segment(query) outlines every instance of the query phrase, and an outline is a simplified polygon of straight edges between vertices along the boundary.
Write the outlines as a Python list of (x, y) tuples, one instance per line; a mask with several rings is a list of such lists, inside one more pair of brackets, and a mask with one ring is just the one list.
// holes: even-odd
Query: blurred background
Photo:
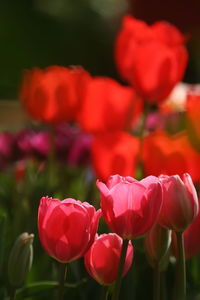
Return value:
[[(47, 0), (0, 0), (0, 38), (1, 42), (0, 53), (0, 117), (2, 121), (7, 109), (7, 100), (12, 99), (17, 99), (22, 75), (24, 69), (29, 69), (35, 66), (42, 68), (51, 65), (81, 65), (85, 68), (93, 75), (97, 75), (110, 76), (119, 79), (114, 64), (113, 50), (115, 37), (120, 25), (120, 21), (123, 15), (128, 12), (139, 18), (151, 23), (157, 20), (166, 20), (178, 26), (188, 37), (188, 47), (190, 55), (189, 63), (184, 81), (191, 83), (200, 83), (200, 0), (170, 0), (166, 1), (152, 0)], [(7, 110), (16, 112), (17, 107), (10, 104)]]

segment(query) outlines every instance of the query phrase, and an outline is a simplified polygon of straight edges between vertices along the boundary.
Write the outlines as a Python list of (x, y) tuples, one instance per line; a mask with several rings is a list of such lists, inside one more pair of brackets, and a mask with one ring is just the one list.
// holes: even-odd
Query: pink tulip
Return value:
[[(98, 237), (94, 242), (91, 247), (85, 255), (84, 258), (85, 266), (89, 274), (99, 283), (103, 285), (109, 285), (113, 283), (116, 279), (117, 275), (120, 256), (122, 245), (122, 240), (117, 234), (113, 233), (103, 234)], [(129, 242), (123, 272), (123, 276), (126, 274), (131, 266), (134, 252), (133, 247), (130, 241)]]
[(189, 174), (185, 173), (183, 176), (183, 181), (178, 175), (168, 176), (163, 175), (160, 177), (163, 189), (163, 203), (161, 211), (159, 217), (158, 221), (160, 225), (168, 229), (171, 229), (178, 232), (185, 230), (187, 226), (191, 223), (198, 213), (198, 200), (196, 191), (191, 178)]
[(156, 223), (162, 202), (162, 190), (160, 181), (157, 177), (151, 176), (147, 177), (140, 181), (128, 176), (126, 177), (122, 177), (118, 175), (114, 175), (109, 178), (107, 185), (97, 180), (97, 185), (100, 191), (100, 193), (102, 212), (106, 222), (112, 231), (115, 232), (124, 239), (130, 239), (135, 238), (144, 234)]
[(39, 234), (42, 245), (49, 255), (61, 262), (67, 262), (72, 261), (84, 255), (93, 242), (95, 237), (99, 219), (101, 215), (101, 210), (95, 211), (95, 208), (86, 202), (82, 202), (69, 198), (62, 201), (46, 197), (42, 197), (40, 203), (38, 214), (38, 226)]

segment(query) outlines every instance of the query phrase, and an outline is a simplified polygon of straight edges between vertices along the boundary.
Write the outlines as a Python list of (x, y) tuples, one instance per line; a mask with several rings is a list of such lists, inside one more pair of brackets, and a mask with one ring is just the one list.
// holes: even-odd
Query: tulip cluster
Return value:
[[(70, 198), (62, 201), (46, 197), (41, 198), (38, 214), (38, 226), (40, 239), (43, 246), (47, 253), (58, 261), (64, 263), (69, 262), (84, 256), (85, 266), (89, 274), (98, 282), (103, 285), (109, 285), (116, 281), (116, 286), (120, 284), (119, 277), (125, 275), (131, 266), (133, 257), (133, 247), (130, 241), (147, 233), (145, 240), (145, 246), (148, 258), (154, 268), (158, 265), (158, 271), (167, 264), (163, 261), (169, 251), (171, 240), (171, 230), (178, 235), (188, 228), (184, 237), (187, 242), (190, 230), (199, 223), (199, 219), (189, 227), (197, 215), (199, 210), (197, 194), (191, 178), (188, 174), (184, 174), (182, 181), (178, 175), (167, 176), (163, 175), (159, 177), (151, 176), (145, 178), (139, 181), (131, 177), (123, 177), (119, 175), (114, 175), (110, 177), (106, 184), (97, 180), (97, 186), (100, 192), (100, 196), (101, 210), (96, 211), (94, 207), (86, 202), (81, 202)], [(99, 220), (101, 214), (113, 234), (96, 235)], [(179, 247), (174, 237), (173, 244)], [(119, 271), (121, 262), (122, 262), (121, 274)]]
[[(182, 108), (169, 107), (167, 100), (174, 88), (183, 78), (188, 59), (186, 47), (186, 37), (174, 26), (162, 21), (150, 25), (127, 14), (123, 19), (115, 44), (115, 59), (117, 68), (122, 79), (126, 80), (127, 86), (109, 77), (93, 76), (81, 67), (50, 66), (42, 70), (37, 68), (25, 72), (19, 96), (24, 108), (31, 118), (46, 125), (48, 129), (37, 132), (28, 129), (16, 134), (4, 133), (0, 134), (0, 169), (4, 170), (10, 161), (23, 161), (28, 158), (48, 159), (49, 187), (53, 197), (45, 196), (41, 198), (38, 211), (38, 228), (40, 241), (44, 250), (64, 268), (59, 277), (59, 300), (63, 299), (65, 284), (66, 265), (82, 258), (87, 271), (100, 285), (107, 286), (114, 284), (112, 300), (119, 300), (121, 280), (131, 268), (133, 260), (138, 254), (137, 243), (144, 239), (144, 246), (147, 258), (155, 273), (154, 299), (160, 300), (160, 271), (166, 271), (172, 255), (176, 258), (176, 272), (174, 300), (186, 300), (185, 269), (185, 254), (187, 259), (200, 252), (198, 237), (200, 226), (199, 204), (196, 189), (199, 185), (200, 179), (199, 166), (200, 162), (199, 143), (200, 134), (199, 117), (199, 106), (200, 94), (196, 94), (191, 91), (184, 94)], [(56, 171), (51, 179), (53, 163), (58, 162), (68, 164), (89, 166), (90, 179), (86, 178), (87, 185), (85, 194), (77, 198), (84, 201), (69, 198), (58, 200), (67, 191), (70, 195), (69, 184), (70, 178), (63, 175), (67, 187), (64, 191), (54, 186), (54, 178), (61, 179)], [(97, 177), (96, 185), (100, 195), (99, 203), (92, 185)], [(17, 288), (23, 284), (25, 274), (19, 284), (12, 284)], [(78, 189), (74, 179), (74, 189)], [(17, 261), (15, 256), (11, 261)]]
[[(165, 114), (162, 106), (173, 89), (182, 80), (187, 65), (188, 55), (186, 48), (186, 37), (174, 26), (163, 21), (150, 25), (127, 14), (122, 21), (121, 27), (116, 37), (115, 48), (115, 59), (117, 68), (122, 78), (128, 82), (128, 86), (123, 85), (111, 78), (107, 77), (92, 76), (89, 72), (79, 66), (75, 67), (51, 66), (43, 70), (36, 68), (25, 72), (19, 96), (25, 109), (32, 118), (41, 122), (55, 125), (64, 121), (77, 123), (86, 132), (91, 134), (91, 161), (94, 172), (100, 180), (107, 181), (110, 175), (118, 173), (123, 176), (136, 176), (138, 163), (142, 163), (145, 176), (152, 175), (169, 174), (167, 175), (189, 173), (194, 181), (198, 182), (200, 178), (197, 166), (200, 157), (198, 151), (198, 112), (194, 112), (199, 98), (190, 94), (185, 107), (190, 130), (185, 132), (177, 114), (170, 120), (170, 114)], [(149, 126), (153, 105), (158, 107), (156, 124)], [(142, 113), (148, 108), (149, 113), (146, 124), (141, 125)], [(173, 135), (168, 135), (167, 126), (173, 129)], [(147, 133), (143, 141), (139, 141), (138, 136), (143, 137), (145, 132)], [(197, 145), (195, 150), (192, 145)], [(164, 164), (159, 164), (161, 159)], [(139, 129), (143, 126), (143, 132)], [(157, 131), (158, 127), (162, 131)]]

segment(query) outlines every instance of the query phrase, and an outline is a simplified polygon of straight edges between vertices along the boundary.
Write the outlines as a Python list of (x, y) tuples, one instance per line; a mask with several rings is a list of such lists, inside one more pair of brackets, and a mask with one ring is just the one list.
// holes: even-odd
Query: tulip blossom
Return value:
[(101, 210), (95, 211), (95, 208), (86, 202), (82, 202), (69, 198), (62, 201), (46, 197), (42, 197), (40, 203), (38, 213), (38, 224), (39, 236), (43, 247), (50, 256), (61, 262), (65, 263), (79, 258), (84, 255), (93, 242), (94, 240), (98, 224), (99, 217), (101, 216)]
[(198, 213), (198, 200), (196, 191), (191, 178), (189, 174), (183, 174), (183, 180), (177, 175), (170, 176), (164, 175), (160, 176), (163, 192), (163, 204), (159, 215), (158, 222), (161, 226), (165, 227), (165, 228), (173, 230), (177, 232), (181, 232), (185, 230), (190, 223), (194, 220)]
[[(122, 240), (117, 234), (113, 233), (103, 234), (97, 237), (97, 238), (87, 252), (84, 257), (85, 266), (89, 274), (99, 283), (103, 285), (109, 285), (115, 282), (117, 275), (120, 256), (122, 245)], [(123, 272), (123, 276), (126, 274), (131, 266), (133, 258), (133, 247), (130, 241), (129, 241)]]
[(135, 19), (129, 15), (126, 15), (123, 20), (121, 29), (117, 37), (116, 46), (116, 63), (120, 73), (124, 79), (131, 83), (138, 94), (150, 103), (157, 103), (163, 101), (169, 94), (173, 88), (183, 77), (185, 69), (187, 64), (188, 56), (185, 46), (185, 38), (178, 29), (174, 26), (162, 21), (154, 23), (153, 25), (149, 26), (143, 21)]
[(82, 107), (79, 114), (78, 119), (79, 123), (83, 130), (91, 133), (95, 133), (122, 130), (130, 128), (131, 124), (136, 121), (138, 117), (142, 111), (142, 104), (141, 100), (137, 97), (134, 91), (131, 87), (123, 86), (114, 80), (110, 78), (104, 77), (95, 77), (88, 80), (83, 96)]
[(80, 67), (74, 68), (67, 68), (59, 66), (52, 66), (43, 70), (35, 68), (31, 71), (26, 72), (23, 78), (20, 94), (20, 98), (27, 112), (32, 118), (45, 123), (57, 123), (74, 120), (81, 105), (81, 94), (85, 83), (89, 76), (87, 72)]
[(125, 132), (117, 132), (115, 133), (109, 133), (101, 134), (94, 136), (91, 146), (92, 165), (96, 174), (98, 178), (104, 181), (108, 180), (109, 176), (119, 173), (123, 176), (133, 176), (135, 175), (138, 159), (139, 143), (139, 139)]
[(184, 173), (189, 173), (191, 176), (194, 182), (199, 182), (200, 176), (198, 165), (200, 164), (200, 155), (191, 145), (185, 132), (180, 132), (177, 134), (171, 136), (164, 132), (160, 130), (150, 134), (143, 139), (142, 152), (142, 159), (145, 176), (152, 175), (158, 176), (161, 174), (165, 174), (170, 175), (177, 174), (181, 176)]
[(100, 191), (100, 196), (102, 212), (104, 219), (112, 231), (116, 233), (124, 239), (132, 239), (144, 234), (156, 223), (162, 204), (162, 190), (160, 181), (157, 177), (151, 176), (147, 177), (140, 181), (128, 176), (124, 177), (117, 175), (115, 175), (110, 177), (106, 184), (97, 180), (97, 186)]

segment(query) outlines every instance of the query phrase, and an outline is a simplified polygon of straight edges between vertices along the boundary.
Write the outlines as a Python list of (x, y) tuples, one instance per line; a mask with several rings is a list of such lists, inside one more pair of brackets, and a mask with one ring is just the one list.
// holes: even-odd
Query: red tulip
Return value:
[(134, 176), (135, 174), (138, 160), (139, 142), (138, 138), (132, 136), (127, 133), (123, 132), (116, 132), (118, 133), (103, 134), (95, 136), (92, 142), (91, 148), (92, 160), (92, 164), (98, 178), (105, 181), (113, 174), (119, 173), (123, 176)]
[[(117, 275), (120, 256), (121, 252), (122, 244), (122, 239), (118, 235), (113, 233), (103, 234), (97, 237), (97, 238), (94, 242), (91, 247), (85, 255), (84, 258), (85, 266), (89, 274), (99, 283), (103, 285), (109, 285), (113, 283), (116, 279)], [(131, 266), (133, 257), (133, 247), (130, 241), (129, 242), (123, 272), (123, 276), (126, 274)]]
[(189, 94), (186, 101), (186, 115), (188, 123), (188, 129), (189, 137), (192, 143), (199, 152), (200, 150), (200, 126), (199, 122), (200, 118), (200, 94)]
[(169, 94), (175, 85), (182, 79), (187, 63), (188, 55), (184, 44), (185, 42), (185, 38), (176, 27), (165, 22), (158, 22), (150, 26), (149, 26), (144, 22), (128, 15), (123, 18), (122, 27), (117, 37), (116, 46), (116, 60), (117, 66), (123, 78), (130, 82), (141, 97), (151, 103), (156, 103), (164, 100)]
[(41, 198), (38, 214), (38, 227), (40, 239), (43, 247), (50, 256), (61, 262), (67, 262), (72, 261), (84, 255), (93, 242), (95, 237), (101, 210), (95, 211), (94, 207), (85, 202), (82, 203), (73, 199), (69, 198), (62, 201), (46, 197)]
[(158, 176), (161, 174), (165, 174), (170, 175), (177, 174), (181, 176), (184, 173), (189, 173), (195, 183), (200, 180), (200, 175), (198, 166), (200, 163), (200, 154), (190, 145), (189, 141), (185, 132), (180, 132), (172, 136), (169, 135), (163, 131), (157, 131), (147, 136), (143, 139), (142, 154), (142, 158), (145, 176), (152, 175)]
[(122, 177), (118, 175), (114, 175), (109, 178), (107, 185), (97, 180), (97, 186), (100, 191), (100, 196), (103, 218), (104, 216), (106, 222), (112, 231), (116, 233), (124, 239), (132, 239), (144, 234), (156, 223), (162, 204), (162, 190), (160, 182), (158, 178), (153, 176), (146, 177), (144, 180), (138, 181), (131, 177)]
[(85, 92), (83, 95), (83, 101), (82, 108), (79, 114), (78, 120), (81, 126), (85, 131), (93, 133), (104, 132), (128, 129), (131, 125), (131, 123), (137, 119), (142, 110), (142, 103), (135, 93), (133, 89), (130, 87), (123, 86), (114, 80), (110, 78), (102, 77), (98, 77), (92, 78), (87, 83)]
[(163, 190), (163, 204), (159, 215), (158, 222), (161, 226), (175, 231), (180, 232), (184, 231), (187, 227), (194, 219), (197, 215), (198, 211), (198, 200), (196, 191), (191, 178), (189, 174), (183, 174), (183, 180), (177, 175), (169, 176), (163, 175), (160, 177)]
[(74, 68), (67, 68), (59, 66), (52, 66), (42, 70), (35, 68), (31, 71), (27, 71), (23, 79), (20, 94), (20, 98), (26, 110), (32, 118), (45, 123), (59, 123), (65, 121), (70, 121), (74, 120), (81, 104), (81, 94), (89, 75), (85, 70), (80, 67)]

